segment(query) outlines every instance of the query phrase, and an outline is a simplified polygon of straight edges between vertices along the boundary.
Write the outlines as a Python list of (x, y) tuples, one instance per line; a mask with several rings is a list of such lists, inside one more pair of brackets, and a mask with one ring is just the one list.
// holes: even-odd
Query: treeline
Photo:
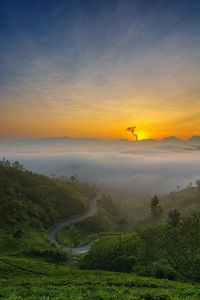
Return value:
[(24, 166), (17, 161), (11, 162), (7, 159), (6, 158), (2, 158), (2, 160), (0, 160), (0, 165), (2, 166), (11, 167), (17, 170), (25, 170)]

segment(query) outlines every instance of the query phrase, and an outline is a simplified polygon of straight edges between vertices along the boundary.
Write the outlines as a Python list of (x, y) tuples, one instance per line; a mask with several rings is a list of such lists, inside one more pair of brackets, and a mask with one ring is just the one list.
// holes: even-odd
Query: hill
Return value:
[(94, 243), (87, 255), (83, 257), (81, 264), (82, 268), (91, 269), (98, 269), (125, 272), (133, 272), (138, 275), (147, 276), (153, 276), (159, 278), (167, 278), (173, 280), (185, 280), (200, 281), (200, 212), (196, 212), (185, 216), (175, 222), (168, 222), (155, 226), (142, 227), (133, 233), (128, 233), (103, 237)]
[(193, 136), (186, 141), (189, 143), (200, 143), (200, 136)]
[(188, 186), (188, 187), (182, 190), (181, 190), (169, 193), (171, 194), (164, 196), (162, 200), (162, 205), (165, 212), (167, 213), (171, 208), (180, 210), (181, 213), (187, 213), (190, 211), (195, 210), (200, 208), (200, 188), (198, 187)]
[[(186, 188), (172, 192), (168, 194), (159, 196), (162, 208), (162, 213), (160, 221), (165, 221), (168, 216), (169, 210), (174, 209), (178, 209), (182, 215), (185, 215), (192, 211), (200, 210), (200, 187), (189, 184)], [(149, 197), (144, 197), (140, 196), (129, 199), (124, 199), (120, 203), (121, 207), (121, 211), (126, 215), (129, 222), (131, 228), (133, 229), (141, 227), (145, 225), (152, 225), (152, 219), (150, 209), (150, 201), (152, 197), (150, 194)]]
[[(1, 227), (0, 232), (0, 254), (4, 254), (32, 250), (36, 248), (42, 250), (52, 249), (47, 234), (47, 229), (58, 221), (87, 211), (91, 200), (96, 194), (95, 188), (79, 182), (74, 178), (70, 181), (65, 181), (58, 179), (54, 179), (27, 171), (17, 162), (13, 163), (3, 160), (0, 164), (0, 223)], [(88, 219), (77, 225), (81, 235), (86, 235), (90, 233), (114, 230), (117, 228), (119, 213), (117, 206), (110, 198), (105, 196), (102, 200), (98, 207), (97, 215)]]
[(88, 209), (90, 199), (95, 195), (95, 189), (87, 185), (72, 181), (66, 182), (61, 180), (51, 179), (45, 176), (22, 170), (22, 166), (17, 163), (10, 166), (9, 163), (1, 162), (0, 167), (0, 224), (1, 228), (0, 233), (0, 253), (7, 253), (14, 252), (33, 247), (44, 248), (49, 248), (50, 244), (47, 237), (46, 230), (58, 220), (62, 218), (83, 212)]

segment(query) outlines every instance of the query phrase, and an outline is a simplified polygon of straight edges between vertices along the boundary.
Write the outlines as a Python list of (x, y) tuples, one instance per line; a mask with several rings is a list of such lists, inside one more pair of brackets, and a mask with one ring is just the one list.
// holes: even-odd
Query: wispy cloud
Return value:
[[(0, 41), (3, 46), (1, 50), (0, 93), (1, 115), (0, 128), (5, 128), (6, 120), (13, 121), (18, 129), (18, 133), (8, 129), (5, 134), (10, 135), (15, 135), (19, 133), (24, 119), (24, 127), (27, 120), (24, 116), (29, 115), (31, 120), (30, 136), (36, 127), (39, 135), (39, 127), (43, 126), (48, 134), (50, 129), (49, 124), (54, 120), (55, 127), (61, 121), (68, 129), (72, 121), (80, 121), (80, 129), (89, 120), (94, 127), (96, 122), (111, 121), (111, 128), (116, 120), (120, 121), (123, 128), (124, 123), (134, 118), (142, 128), (153, 119), (157, 118), (158, 126), (163, 126), (162, 121), (169, 125), (189, 115), (193, 115), (195, 124), (199, 118), (199, 85), (200, 56), (199, 52), (200, 36), (196, 20), (200, 12), (199, 8), (189, 1), (182, 3), (172, 4), (167, 7), (158, 1), (153, 1), (152, 7), (147, 5), (146, 1), (120, 1), (110, 4), (103, 3), (95, 13), (85, 1), (85, 5), (71, 4), (56, 5), (46, 11), (41, 6), (31, 13), (30, 22), (25, 29), (22, 21), (17, 20), (17, 29), (12, 28), (12, 34), (9, 38), (4, 34), (0, 35)], [(152, 133), (157, 135), (156, 128), (151, 128)], [(61, 133), (60, 124), (57, 128), (57, 134)], [(88, 134), (86, 128), (81, 134)], [(186, 129), (183, 121), (182, 130)], [(196, 124), (194, 130), (200, 129)], [(186, 15), (188, 8), (190, 12)]]

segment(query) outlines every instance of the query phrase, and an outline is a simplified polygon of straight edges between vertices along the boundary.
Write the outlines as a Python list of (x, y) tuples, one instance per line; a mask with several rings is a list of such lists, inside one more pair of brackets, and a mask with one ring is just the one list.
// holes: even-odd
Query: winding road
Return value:
[(97, 203), (101, 198), (102, 197), (100, 193), (98, 192), (97, 191), (96, 197), (91, 200), (89, 210), (83, 214), (75, 215), (69, 218), (62, 220), (55, 224), (48, 230), (48, 234), (51, 241), (53, 243), (59, 248), (66, 252), (67, 252), (73, 255), (80, 255), (89, 251), (90, 248), (92, 243), (89, 243), (85, 245), (76, 247), (72, 247), (63, 246), (63, 244), (60, 244), (58, 240), (57, 239), (57, 231), (69, 225), (75, 224), (86, 219), (87, 218), (92, 216), (96, 214), (97, 208)]

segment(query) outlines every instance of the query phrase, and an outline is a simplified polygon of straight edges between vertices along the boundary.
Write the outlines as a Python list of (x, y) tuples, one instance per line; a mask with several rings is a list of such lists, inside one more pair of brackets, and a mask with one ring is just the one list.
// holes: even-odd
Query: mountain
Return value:
[(180, 139), (175, 136), (168, 136), (170, 137), (166, 137), (159, 141), (162, 142), (177, 143), (183, 142), (184, 141)]
[(26, 139), (18, 140), (15, 144), (15, 145), (20, 146), (62, 146), (81, 144), (89, 143), (93, 143), (97, 141), (96, 139), (90, 138), (74, 138), (70, 137), (66, 136), (68, 137), (52, 137), (33, 139)]
[(189, 143), (199, 143), (200, 145), (200, 136), (193, 136), (186, 141)]
[(75, 138), (67, 136), (65, 137), (51, 137), (31, 139), (13, 140), (0, 140), (0, 146), (2, 151), (14, 152), (17, 151), (31, 151), (35, 152), (40, 151), (44, 151), (49, 152), (58, 151), (75, 150), (73, 149), (82, 150), (95, 150), (102, 149), (104, 150), (113, 148), (118, 149), (127, 148), (131, 148), (141, 146), (164, 146), (177, 147), (184, 146), (188, 145), (197, 147), (200, 143), (200, 136), (194, 136), (185, 141), (186, 140), (182, 140), (175, 136), (170, 136), (159, 140), (155, 139), (131, 140), (122, 139), (116, 140), (102, 140), (94, 138)]

